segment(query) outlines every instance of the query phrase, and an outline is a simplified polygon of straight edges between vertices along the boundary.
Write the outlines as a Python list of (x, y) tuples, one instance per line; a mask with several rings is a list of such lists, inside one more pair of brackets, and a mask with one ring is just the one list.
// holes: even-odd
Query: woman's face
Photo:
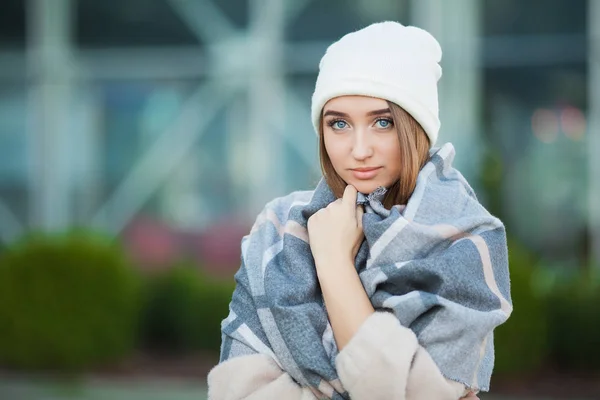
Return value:
[(396, 182), (400, 174), (401, 164), (399, 139), (387, 102), (383, 99), (361, 96), (340, 96), (329, 101), (324, 105), (322, 121), (325, 149), (337, 174), (348, 184), (352, 185), (360, 192), (368, 194), (380, 186), (389, 187)]

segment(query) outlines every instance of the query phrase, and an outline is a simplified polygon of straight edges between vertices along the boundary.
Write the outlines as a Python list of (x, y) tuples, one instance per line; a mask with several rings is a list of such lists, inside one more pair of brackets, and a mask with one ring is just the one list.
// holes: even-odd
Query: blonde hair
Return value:
[[(429, 159), (430, 142), (425, 132), (421, 126), (414, 118), (397, 104), (387, 101), (398, 136), (401, 155), (401, 169), (400, 176), (388, 189), (383, 204), (388, 209), (395, 205), (407, 203), (415, 188), (418, 174), (421, 169)], [(324, 138), (322, 118), (319, 124), (319, 148), (321, 169), (326, 182), (337, 198), (341, 198), (347, 184), (336, 172), (326, 151)]]

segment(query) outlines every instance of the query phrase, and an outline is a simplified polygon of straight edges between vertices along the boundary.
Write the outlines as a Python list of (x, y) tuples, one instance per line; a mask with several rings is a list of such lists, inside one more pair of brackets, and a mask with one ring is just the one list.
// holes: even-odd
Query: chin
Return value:
[(383, 183), (375, 180), (366, 180), (362, 181), (360, 180), (352, 180), (348, 182), (348, 183), (356, 188), (358, 192), (365, 194), (368, 194), (372, 192), (376, 189), (381, 186), (386, 186)]

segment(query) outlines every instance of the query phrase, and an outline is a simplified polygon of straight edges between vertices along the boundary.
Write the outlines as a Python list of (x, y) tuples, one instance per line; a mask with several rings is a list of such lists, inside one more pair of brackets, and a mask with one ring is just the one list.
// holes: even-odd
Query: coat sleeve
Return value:
[[(341, 382), (349, 393), (352, 400), (376, 400), (380, 399), (417, 400), (457, 400), (469, 393), (463, 384), (446, 379), (425, 349), (419, 345), (415, 334), (409, 329), (402, 326), (393, 315), (385, 312), (377, 312), (368, 318), (348, 344), (339, 354), (336, 360), (336, 365)], [(213, 368), (208, 376), (209, 400), (269, 400), (273, 399), (306, 400), (313, 400), (317, 398), (308, 388), (301, 387), (268, 356), (261, 353), (236, 357), (221, 363)]]
[(412, 330), (402, 326), (392, 314), (385, 312), (375, 312), (363, 324), (347, 345), (337, 356), (336, 366), (341, 382), (353, 400), (374, 399), (418, 400), (433, 399), (440, 400), (456, 400), (468, 394), (468, 390), (462, 384), (446, 379), (425, 349), (419, 345), (416, 336)]
[(283, 399), (290, 400), (315, 400), (316, 398), (308, 388), (301, 387), (268, 356), (263, 354), (254, 354), (236, 357), (219, 364), (212, 369), (208, 375), (208, 400), (279, 400)]

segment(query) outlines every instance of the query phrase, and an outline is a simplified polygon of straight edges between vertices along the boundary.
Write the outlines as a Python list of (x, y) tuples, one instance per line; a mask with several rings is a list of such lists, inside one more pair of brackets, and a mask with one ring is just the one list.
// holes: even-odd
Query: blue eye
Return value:
[(379, 127), (385, 129), (389, 128), (393, 123), (393, 121), (389, 119), (380, 119), (375, 122), (380, 125), (379, 126)]
[(347, 123), (345, 121), (341, 120), (334, 120), (330, 122), (329, 121), (329, 126), (333, 128), (334, 129), (341, 130), (346, 128), (347, 127)]

